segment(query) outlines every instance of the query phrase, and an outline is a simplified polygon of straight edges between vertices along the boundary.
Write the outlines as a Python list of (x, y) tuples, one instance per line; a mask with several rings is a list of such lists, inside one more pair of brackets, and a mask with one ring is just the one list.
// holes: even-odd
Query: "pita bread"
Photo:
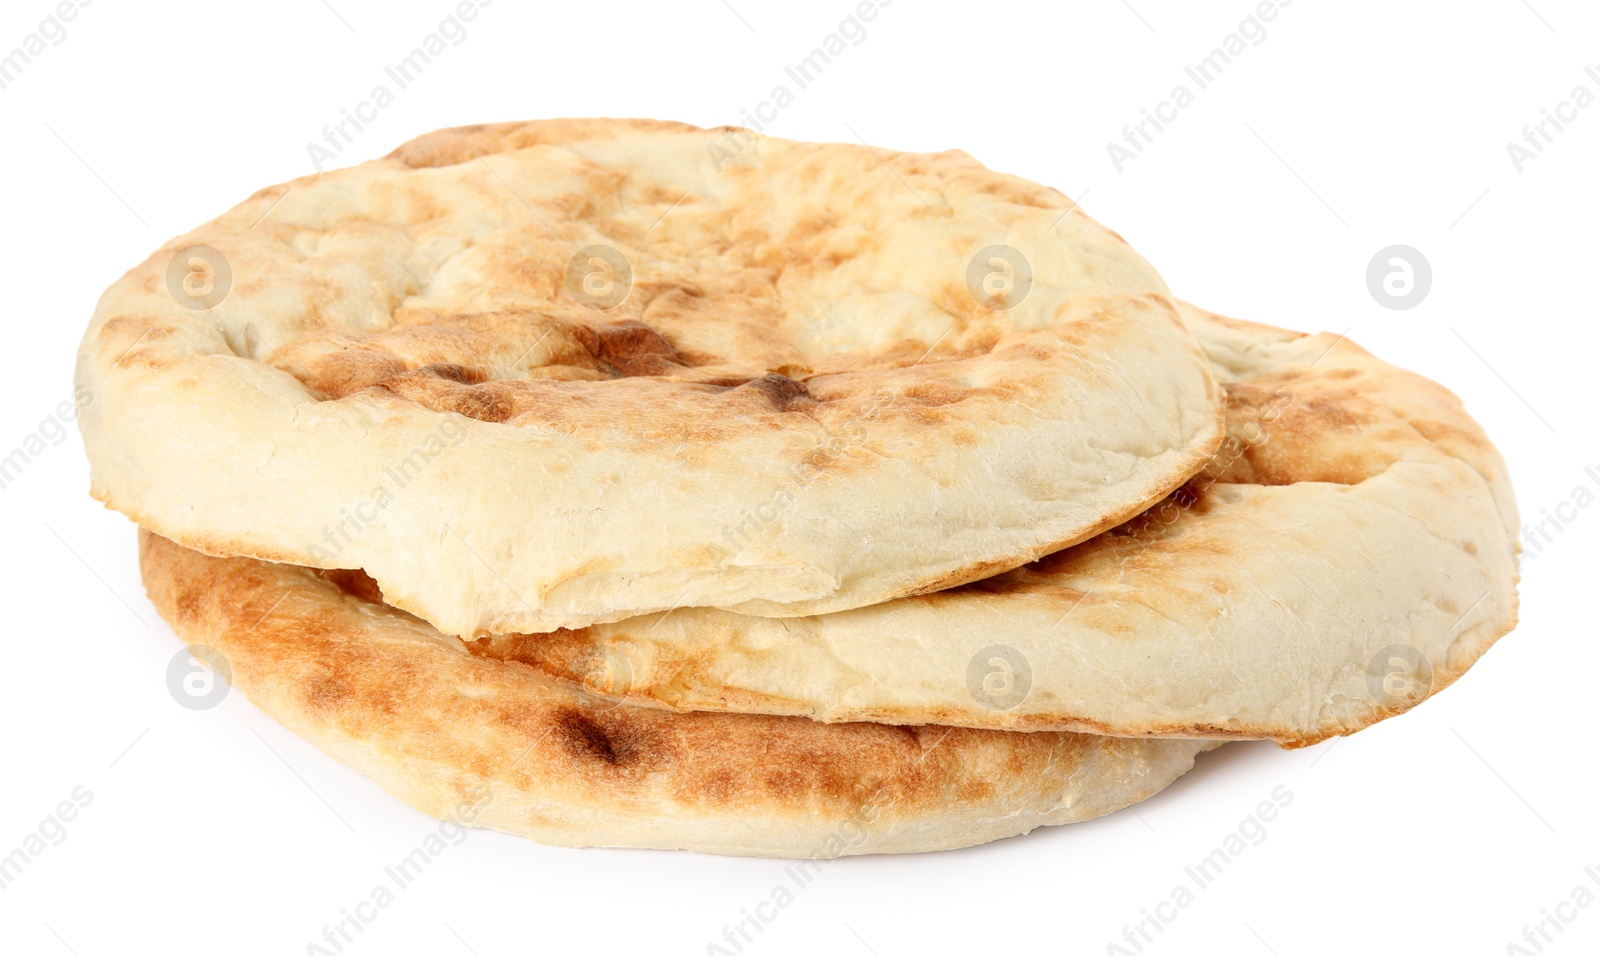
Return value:
[(962, 152), (915, 155), (654, 122), (596, 120), (513, 124), (434, 132), (376, 161), (266, 189), (218, 219), (165, 246), (103, 296), (80, 350), (77, 380), (96, 397), (80, 419), (96, 498), (192, 549), (371, 573), (388, 601), (453, 634), (548, 631), (677, 607), (711, 606), (770, 616), (823, 613), (956, 585), (1020, 565), (1124, 521), (1175, 488), (1206, 461), (1221, 438), (1220, 398), (1202, 355), (1177, 318), (1154, 269), (1057, 191), (987, 170)]
[(1121, 528), (1018, 570), (956, 589), (833, 615), (772, 621), (694, 608), (539, 638), (500, 637), (482, 641), (479, 652), (571, 677), (594, 670), (593, 688), (639, 704), (689, 710), (803, 714), (817, 718), (1186, 737), (1269, 738), (1291, 748), (1354, 731), (1412, 706), (1454, 681), (1516, 621), (1516, 507), (1503, 461), (1455, 396), (1431, 381), (1383, 363), (1348, 341), (1229, 320), (1185, 306), (1183, 315), (1209, 355), (1227, 398), (1229, 436), (1207, 469), (1164, 503)]
[(214, 559), (141, 531), (141, 568), (151, 599), (183, 640), (222, 652), (237, 687), (272, 717), (424, 812), (560, 844), (694, 849), (729, 854), (825, 858), (849, 854), (930, 850), (963, 846), (1105, 814), (1155, 793), (1190, 768), (1205, 742), (1116, 739), (1068, 733), (1025, 734), (949, 728), (819, 723), (801, 718), (671, 713), (595, 702), (528, 667), (478, 657), (418, 619), (371, 600), (370, 580), (355, 572), (323, 572), (241, 558)]

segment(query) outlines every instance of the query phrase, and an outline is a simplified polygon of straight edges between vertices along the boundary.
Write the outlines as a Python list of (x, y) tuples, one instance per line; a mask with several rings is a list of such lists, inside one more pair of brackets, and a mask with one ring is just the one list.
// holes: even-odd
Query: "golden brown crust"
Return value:
[(141, 531), (141, 568), (151, 600), (185, 641), (217, 648), (230, 664), (234, 684), (271, 716), (424, 811), (445, 817), (469, 806), (475, 822), (559, 844), (692, 848), (726, 853), (816, 857), (957, 847), (1098, 815), (1147, 797), (1181, 774), (1207, 745), (1188, 741), (1136, 741), (1060, 733), (1025, 734), (932, 727), (816, 723), (802, 718), (716, 714), (677, 714), (602, 703), (528, 667), (481, 658), (411, 616), (374, 602), (370, 582), (355, 573), (325, 572), (240, 558), (212, 558)]

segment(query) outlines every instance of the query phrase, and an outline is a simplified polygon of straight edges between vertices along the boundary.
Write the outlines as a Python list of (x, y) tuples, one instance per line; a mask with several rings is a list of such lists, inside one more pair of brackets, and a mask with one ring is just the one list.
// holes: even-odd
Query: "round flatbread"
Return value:
[(80, 350), (77, 381), (94, 396), (80, 419), (96, 497), (159, 533), (205, 552), (369, 572), (390, 602), (453, 634), (549, 631), (679, 607), (709, 606), (768, 616), (824, 613), (952, 586), (1010, 569), (1115, 525), (1160, 499), (1200, 467), (1222, 438), (1220, 393), (1149, 264), (1056, 191), (988, 170), (962, 152), (916, 155), (655, 122), (590, 120), (525, 123), (438, 131), (373, 162), (272, 187), (152, 255), (103, 296)]
[(1097, 816), (1146, 798), (1189, 769), (1207, 742), (1117, 739), (1070, 733), (1015, 733), (951, 728), (819, 723), (802, 718), (719, 714), (673, 714), (598, 701), (528, 667), (472, 655), (460, 641), (377, 601), (369, 579), (352, 572), (324, 572), (242, 558), (214, 559), (141, 531), (141, 568), (151, 600), (184, 641), (213, 649), (199, 656), (226, 660), (234, 685), (275, 719), (424, 812), (560, 844), (693, 849), (719, 853), (824, 859), (848, 854), (920, 851), (964, 846)]
[(607, 664), (594, 688), (638, 704), (690, 710), (802, 714), (825, 720), (862, 720), (1141, 735), (1271, 739), (1290, 747), (1355, 731), (1411, 707), (1451, 683), (1515, 623), (1517, 511), (1502, 458), (1453, 394), (1431, 381), (1381, 362), (1347, 340), (1228, 320), (1185, 305), (1184, 318), (1206, 350), (1226, 394), (1228, 437), (1208, 467), (1160, 505), (1120, 528), (1018, 570), (955, 589), (837, 614), (776, 622), (697, 608), (540, 637), (506, 636), (483, 640), (479, 652), (571, 677)]

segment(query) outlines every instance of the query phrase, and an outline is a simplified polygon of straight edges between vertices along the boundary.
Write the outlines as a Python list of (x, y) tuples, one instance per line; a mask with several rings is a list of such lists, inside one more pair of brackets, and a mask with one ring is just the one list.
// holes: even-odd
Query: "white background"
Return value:
[[(1250, 2), (896, 3), (767, 129), (797, 139), (865, 140), (909, 151), (961, 147), (991, 166), (1062, 188), (1153, 260), (1178, 295), (1227, 314), (1308, 330), (1342, 331), (1383, 358), (1437, 378), (1461, 394), (1510, 461), (1525, 521), (1566, 502), (1600, 460), (1594, 416), (1599, 104), (1588, 108), (1519, 174), (1505, 148), (1581, 83), (1600, 94), (1600, 11), (1577, 0), (1295, 3), (1119, 175), (1105, 145), (1156, 103), (1253, 8)], [(1414, 712), (1345, 740), (1291, 753), (1266, 744), (1228, 745), (1137, 811), (955, 853), (836, 861), (746, 949), (746, 953), (1104, 952), (1278, 785), (1293, 793), (1292, 805), (1144, 951), (1176, 954), (1499, 953), (1572, 893), (1600, 859), (1594, 797), (1595, 577), (1600, 506), (1583, 511), (1524, 569), (1522, 624), (1456, 685)], [(9, 852), (80, 784), (94, 800), (0, 897), (0, 951), (19, 953), (303, 953), (435, 825), (264, 718), (239, 693), (201, 714), (177, 706), (163, 676), (178, 644), (141, 594), (131, 523), (91, 502), (77, 434), (70, 432), (2, 491), (7, 624), (1, 709), (0, 856)], [(97, 3), (1, 93), (5, 368), (0, 455), (21, 444), (70, 393), (73, 351), (99, 292), (151, 250), (267, 185), (313, 171), (306, 149), (450, 11), (451, 2)], [(362, 134), (338, 164), (371, 157), (443, 124), (590, 114), (674, 118), (708, 126), (738, 121), (850, 11), (850, 2), (495, 3)], [(346, 952), (500, 955), (586, 951), (700, 953), (783, 879), (783, 862), (660, 852), (555, 849), (484, 831), (445, 853)], [(1433, 264), (1432, 292), (1408, 312), (1380, 308), (1366, 288), (1367, 261), (1394, 242), (1416, 246)], [(1545, 953), (1592, 953), (1600, 946), (1600, 903), (1578, 911)], [(34, 31), (50, 0), (7, 0), (0, 15), (0, 52)]]

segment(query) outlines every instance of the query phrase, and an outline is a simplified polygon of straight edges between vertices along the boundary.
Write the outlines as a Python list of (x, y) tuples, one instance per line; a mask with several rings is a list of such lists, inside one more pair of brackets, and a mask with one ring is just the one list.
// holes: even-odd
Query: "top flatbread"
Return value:
[(954, 585), (1012, 568), (1125, 520), (1199, 469), (1221, 438), (1220, 399), (1203, 357), (1176, 317), (1159, 275), (1121, 240), (1053, 190), (988, 170), (963, 153), (905, 154), (653, 122), (593, 120), (513, 124), (434, 132), (383, 159), (270, 188), (156, 253), (104, 295), (79, 352), (78, 381), (95, 396), (81, 418), (96, 496), (148, 528), (200, 551), (370, 572), (388, 600), (454, 634), (554, 630), (676, 607), (713, 606), (773, 617), (839, 610)]
[(1293, 747), (1348, 733), (1407, 709), (1451, 683), (1515, 623), (1517, 510), (1502, 459), (1453, 394), (1431, 381), (1381, 362), (1347, 340), (1228, 320), (1185, 305), (1184, 316), (1209, 355), (1227, 396), (1228, 437), (1206, 470), (1159, 506), (1123, 527), (1021, 569), (963, 587), (843, 613), (777, 622), (693, 608), (575, 632), (483, 640), (479, 653), (531, 664), (637, 703), (681, 709), (803, 714), (819, 718), (1188, 737), (1268, 738)]

